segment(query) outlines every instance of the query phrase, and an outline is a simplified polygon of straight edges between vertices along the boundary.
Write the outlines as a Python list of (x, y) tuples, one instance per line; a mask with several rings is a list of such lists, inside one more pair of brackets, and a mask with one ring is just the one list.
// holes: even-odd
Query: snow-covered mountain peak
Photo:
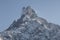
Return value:
[(44, 18), (38, 17), (34, 10), (30, 7), (32, 6), (26, 6), (28, 7), (23, 7), (22, 10), (22, 14), (20, 18), (16, 21), (13, 22), (7, 30), (13, 30), (20, 27), (22, 25), (27, 25), (29, 22), (34, 21), (35, 21), (40, 24), (46, 25), (48, 23)]
[(32, 6), (26, 6), (28, 7), (23, 7), (22, 10), (22, 14), (20, 19), (24, 21), (28, 21), (35, 20), (41, 22), (39, 23), (47, 22), (44, 18), (38, 17), (35, 11), (33, 11), (35, 10), (30, 7)]
[(28, 18), (32, 18), (37, 17), (37, 15), (33, 9), (32, 10), (31, 6), (27, 6), (26, 9), (24, 6), (22, 9), (22, 15), (24, 15)]
[(10, 27), (2, 32), (0, 32), (0, 40), (60, 40), (60, 26), (52, 23), (48, 23), (44, 18), (38, 17), (34, 10), (29, 6), (25, 7), (23, 7), (22, 10), (22, 14), (20, 18), (18, 19), (16, 20), (18, 21), (13, 21), (13, 23), (9, 26)]

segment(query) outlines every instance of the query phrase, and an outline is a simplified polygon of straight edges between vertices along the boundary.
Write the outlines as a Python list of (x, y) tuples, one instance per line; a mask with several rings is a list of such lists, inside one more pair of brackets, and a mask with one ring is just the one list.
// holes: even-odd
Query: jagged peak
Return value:
[(33, 17), (37, 16), (37, 15), (33, 9), (32, 10), (31, 6), (26, 6), (28, 7), (23, 7), (22, 10), (22, 15), (29, 16), (31, 19), (32, 15)]

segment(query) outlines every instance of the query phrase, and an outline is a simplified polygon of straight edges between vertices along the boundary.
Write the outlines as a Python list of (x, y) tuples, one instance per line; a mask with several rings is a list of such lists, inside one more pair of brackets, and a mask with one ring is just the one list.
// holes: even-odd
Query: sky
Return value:
[(43, 18), (47, 20), (49, 22), (60, 25), (60, 0), (0, 0), (0, 32), (5, 30), (6, 29), (10, 26), (10, 23), (11, 25), (13, 21), (18, 19), (19, 18), (20, 18), (22, 11), (22, 7), (26, 6), (24, 7), (26, 7), (30, 5), (36, 12), (38, 16)]

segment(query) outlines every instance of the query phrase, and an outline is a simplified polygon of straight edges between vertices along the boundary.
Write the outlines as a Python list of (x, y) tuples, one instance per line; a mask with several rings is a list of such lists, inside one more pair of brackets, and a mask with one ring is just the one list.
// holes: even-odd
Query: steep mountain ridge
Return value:
[(38, 17), (35, 11), (29, 6), (25, 7), (23, 7), (22, 10), (22, 14), (20, 18), (16, 21), (15, 21), (11, 24), (9, 28), (4, 31), (0, 33), (0, 40), (60, 40), (60, 34), (59, 36), (60, 32), (60, 26), (52, 23), (48, 23), (44, 18)]
[[(23, 12), (21, 16), (21, 18), (16, 21), (14, 21), (11, 25), (7, 30), (8, 30), (12, 27), (11, 26), (14, 27), (19, 27), (20, 25), (25, 23), (26, 21), (26, 23), (30, 21), (34, 21), (32, 20), (39, 22), (37, 23), (42, 23), (43, 25), (44, 21), (46, 23), (48, 22), (44, 19), (40, 17), (38, 17), (34, 10), (29, 6), (27, 8), (23, 7)], [(24, 12), (24, 10), (25, 10), (25, 11)], [(28, 12), (28, 10), (29, 10), (29, 11)], [(32, 13), (29, 13), (30, 12)]]

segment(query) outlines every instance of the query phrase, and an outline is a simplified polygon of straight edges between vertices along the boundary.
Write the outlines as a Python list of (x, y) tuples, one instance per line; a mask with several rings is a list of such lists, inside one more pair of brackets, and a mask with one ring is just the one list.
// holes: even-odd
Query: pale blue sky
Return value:
[(35, 8), (35, 12), (36, 11), (38, 16), (45, 18), (48, 22), (53, 22), (51, 23), (59, 24), (60, 26), (60, 0), (0, 0), (0, 31), (2, 31), (8, 28), (9, 26), (13, 21), (14, 20), (18, 19), (21, 15), (21, 11), (23, 10), (21, 10), (23, 6), (26, 6), (31, 5), (34, 10)]

